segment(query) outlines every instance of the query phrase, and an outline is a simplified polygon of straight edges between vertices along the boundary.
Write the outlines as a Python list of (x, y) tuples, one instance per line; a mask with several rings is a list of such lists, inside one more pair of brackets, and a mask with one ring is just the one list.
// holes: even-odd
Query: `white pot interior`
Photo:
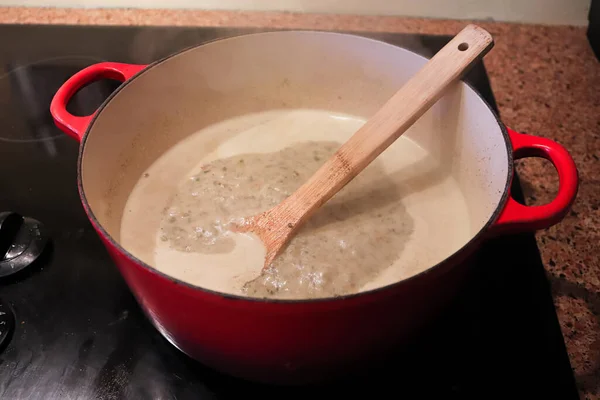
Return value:
[[(159, 238), (163, 211), (178, 187), (204, 163), (228, 156), (275, 152), (307, 140), (343, 142), (425, 63), (425, 59), (411, 52), (380, 42), (351, 35), (311, 32), (275, 32), (256, 34), (216, 41), (178, 54), (150, 68), (119, 91), (104, 108), (92, 126), (85, 142), (81, 168), (84, 194), (97, 220), (112, 238), (137, 258), (171, 276), (208, 289), (239, 294), (239, 282), (219, 273), (202, 255), (166, 249)], [(355, 288), (360, 291), (381, 287), (417, 274), (446, 259), (473, 238), (491, 218), (503, 196), (509, 172), (507, 146), (498, 121), (483, 100), (467, 84), (461, 83), (454, 87), (408, 131), (363, 172), (371, 183), (363, 189), (368, 193), (380, 189), (381, 194), (370, 200), (359, 192), (352, 200), (359, 209), (372, 209), (395, 200), (400, 205), (393, 209), (404, 233), (390, 241), (375, 239), (366, 253), (394, 255), (394, 263), (378, 269)], [(256, 273), (262, 265), (249, 266), (249, 260), (229, 267), (244, 279)], [(366, 230), (366, 235), (382, 233)]]

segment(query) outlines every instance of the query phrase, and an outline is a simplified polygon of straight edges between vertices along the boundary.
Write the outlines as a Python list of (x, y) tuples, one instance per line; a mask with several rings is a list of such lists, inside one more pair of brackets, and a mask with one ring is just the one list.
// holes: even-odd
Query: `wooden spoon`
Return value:
[(244, 219), (242, 223), (234, 227), (235, 231), (255, 233), (266, 246), (265, 269), (269, 265), (308, 218), (348, 183), (399, 137), (439, 99), (450, 85), (458, 81), (464, 73), (493, 47), (493, 38), (486, 30), (474, 25), (468, 25), (434, 56), (399, 90), (344, 144), (335, 153), (311, 178), (281, 203), (267, 211)]

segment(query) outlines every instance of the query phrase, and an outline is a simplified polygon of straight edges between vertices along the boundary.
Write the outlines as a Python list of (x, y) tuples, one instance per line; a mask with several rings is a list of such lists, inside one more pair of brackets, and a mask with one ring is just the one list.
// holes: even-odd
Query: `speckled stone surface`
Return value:
[[(477, 22), (493, 34), (496, 44), (492, 52), (485, 57), (485, 63), (500, 110), (502, 120), (515, 130), (552, 139), (564, 145), (571, 153), (579, 169), (580, 187), (577, 199), (569, 215), (560, 224), (537, 233), (538, 244), (552, 285), (556, 308), (582, 398), (600, 398), (600, 210), (600, 64), (594, 56), (585, 36), (585, 29), (580, 27), (527, 25), (486, 22)], [(32, 23), (122, 25), (249, 26), (258, 27), (397, 32), (440, 34), (455, 34), (465, 25), (465, 21), (433, 20), (408, 18), (337, 15), (307, 15), (284, 13), (264, 13), (155, 10), (79, 10), (24, 8), (0, 8), (0, 23)], [(531, 159), (519, 163), (518, 169), (529, 204), (542, 204), (550, 201), (557, 191), (558, 181), (553, 169), (548, 163)]]

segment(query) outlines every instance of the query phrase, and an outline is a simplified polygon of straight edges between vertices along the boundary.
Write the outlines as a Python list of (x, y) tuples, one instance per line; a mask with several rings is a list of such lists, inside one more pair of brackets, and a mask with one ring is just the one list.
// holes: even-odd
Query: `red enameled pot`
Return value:
[[(252, 34), (218, 40), (186, 50), (150, 65), (134, 65), (106, 62), (93, 65), (75, 74), (57, 91), (50, 109), (58, 127), (81, 143), (78, 165), (78, 187), (84, 209), (119, 270), (147, 316), (166, 339), (183, 352), (209, 366), (233, 375), (262, 382), (301, 383), (328, 377), (384, 353), (418, 333), (418, 329), (431, 320), (461, 285), (469, 258), (483, 240), (494, 235), (547, 228), (563, 219), (575, 198), (579, 179), (574, 161), (562, 146), (545, 138), (521, 134), (506, 128), (477, 92), (462, 81), (429, 110), (406, 135), (445, 167), (439, 170), (452, 176), (462, 189), (469, 214), (470, 238), (440, 262), (402, 281), (349, 296), (311, 300), (265, 300), (228, 294), (186, 283), (157, 269), (119, 241), (124, 204), (143, 172), (166, 151), (204, 127), (235, 117), (273, 110), (315, 109), (367, 118), (425, 63), (426, 59), (410, 51), (375, 40), (339, 33), (289, 31)], [(547, 205), (523, 206), (509, 195), (515, 160), (526, 157), (544, 157), (555, 165), (561, 183), (556, 198)], [(93, 115), (83, 117), (70, 115), (65, 108), (69, 100), (81, 87), (100, 79), (114, 79), (124, 82)]]

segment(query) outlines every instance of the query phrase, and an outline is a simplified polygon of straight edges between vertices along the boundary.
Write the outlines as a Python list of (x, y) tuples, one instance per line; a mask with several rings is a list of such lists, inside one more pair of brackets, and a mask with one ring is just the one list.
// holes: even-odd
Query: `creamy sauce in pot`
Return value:
[(315, 298), (345, 295), (386, 285), (423, 271), (452, 254), (470, 238), (468, 212), (460, 190), (448, 171), (419, 146), (405, 137), (399, 139), (312, 217), (266, 271), (262, 273), (265, 251), (261, 241), (252, 234), (233, 233), (227, 228), (230, 221), (264, 211), (279, 203), (309, 178), (336, 149), (365, 122), (361, 119), (314, 110), (282, 110), (231, 119), (206, 128), (173, 147), (144, 173), (129, 197), (122, 222), (121, 244), (135, 255), (167, 274), (195, 285), (223, 292), (256, 297), (281, 298)]

